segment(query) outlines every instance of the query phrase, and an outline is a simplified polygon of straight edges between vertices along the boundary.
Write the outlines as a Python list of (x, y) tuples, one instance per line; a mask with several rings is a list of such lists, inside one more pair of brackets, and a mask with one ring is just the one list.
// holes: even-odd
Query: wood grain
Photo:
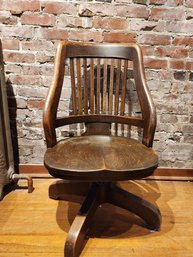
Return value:
[(136, 140), (122, 137), (115, 137), (99, 135), (87, 135), (89, 136), (75, 137), (61, 141), (52, 148), (48, 149), (45, 154), (44, 161), (45, 166), (53, 176), (68, 179), (73, 177), (79, 180), (102, 181), (127, 180), (135, 178), (143, 177), (150, 175), (157, 166), (158, 162), (158, 158), (153, 150), (140, 143)]

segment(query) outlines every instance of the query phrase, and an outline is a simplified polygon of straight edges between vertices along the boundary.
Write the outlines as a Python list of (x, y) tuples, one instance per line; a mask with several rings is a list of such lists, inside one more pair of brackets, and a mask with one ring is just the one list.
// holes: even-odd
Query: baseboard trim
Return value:
[[(148, 178), (148, 179), (165, 180), (180, 180), (193, 181), (193, 169), (171, 168), (159, 167), (154, 171), (154, 175), (149, 177)], [(47, 170), (43, 165), (39, 164), (20, 164), (18, 167), (19, 173), (22, 174), (27, 174), (34, 178), (52, 178), (50, 174), (49, 174)]]

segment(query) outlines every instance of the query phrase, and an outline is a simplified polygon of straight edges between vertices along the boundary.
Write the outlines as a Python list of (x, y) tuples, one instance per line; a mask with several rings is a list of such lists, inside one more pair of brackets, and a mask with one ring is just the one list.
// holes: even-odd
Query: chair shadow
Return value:
[[(152, 233), (152, 231), (148, 230), (144, 221), (135, 215), (125, 210), (110, 204), (106, 203), (100, 206), (99, 206), (93, 218), (92, 227), (89, 233), (89, 238), (121, 238), (138, 237), (146, 235), (158, 235), (158, 233)], [(70, 182), (59, 180), (50, 186), (49, 193), (50, 198), (59, 200), (56, 215), (56, 220), (58, 225), (63, 231), (68, 232), (72, 223), (78, 212), (86, 194), (88, 191), (89, 183), (82, 182)], [(154, 181), (146, 180), (142, 182), (138, 181), (129, 181), (120, 183), (122, 188), (144, 199), (149, 201), (157, 207), (157, 202), (161, 195), (158, 184)], [(161, 216), (162, 214), (162, 210), (167, 210), (167, 214), (170, 218), (170, 222), (162, 230), (162, 224), (160, 228), (159, 233), (166, 233), (171, 230), (175, 222), (173, 213), (167, 202), (169, 202), (175, 195), (175, 191), (171, 184), (171, 193), (169, 197), (162, 205)]]

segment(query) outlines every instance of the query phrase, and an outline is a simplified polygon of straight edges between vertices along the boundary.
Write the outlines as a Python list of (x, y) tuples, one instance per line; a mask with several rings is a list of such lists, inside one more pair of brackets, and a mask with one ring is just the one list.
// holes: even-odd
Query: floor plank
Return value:
[[(146, 180), (144, 181), (125, 182), (121, 183), (122, 187), (133, 193), (143, 197), (159, 207), (162, 215), (162, 222), (160, 231), (156, 232), (152, 232), (146, 229), (143, 222), (139, 219), (131, 214), (117, 207), (106, 204), (99, 208), (93, 220), (93, 228), (90, 233), (90, 237), (80, 257), (117, 257), (121, 256), (147, 257), (151, 256), (162, 257), (193, 257), (193, 183), (189, 182), (173, 182)], [(71, 224), (81, 205), (77, 202), (57, 201), (48, 198), (48, 191), (49, 185), (55, 180), (47, 179), (36, 179), (34, 182), (35, 189), (32, 194), (28, 194), (26, 189), (18, 189), (8, 194), (0, 204), (0, 257), (22, 257), (26, 256), (35, 257), (62, 257), (65, 239)]]

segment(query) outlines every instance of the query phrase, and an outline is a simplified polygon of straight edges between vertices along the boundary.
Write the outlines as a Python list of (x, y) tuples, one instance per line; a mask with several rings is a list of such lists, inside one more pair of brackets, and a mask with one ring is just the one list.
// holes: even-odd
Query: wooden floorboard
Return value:
[[(156, 232), (152, 232), (146, 229), (143, 222), (139, 219), (131, 214), (119, 208), (106, 204), (99, 208), (93, 220), (93, 229), (90, 234), (91, 237), (80, 257), (151, 257), (193, 257), (193, 184), (192, 182), (144, 180), (146, 181), (125, 182), (121, 183), (122, 187), (138, 195), (143, 197), (158, 206), (162, 215), (162, 222), (160, 231)], [(16, 190), (8, 194), (0, 204), (0, 257), (62, 257), (65, 239), (70, 226), (80, 206), (78, 202), (57, 201), (48, 198), (48, 189), (53, 180), (49, 179), (34, 179), (35, 191), (29, 195), (26, 189), (22, 188)]]

